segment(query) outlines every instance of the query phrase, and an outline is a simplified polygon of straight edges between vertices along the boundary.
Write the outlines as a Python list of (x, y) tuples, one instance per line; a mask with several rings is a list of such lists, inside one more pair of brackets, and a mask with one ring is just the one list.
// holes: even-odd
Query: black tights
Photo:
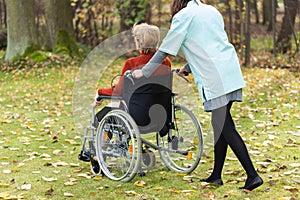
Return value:
[(230, 113), (231, 105), (232, 107), (232, 101), (228, 105), (212, 111), (212, 120), (211, 120), (214, 132), (214, 139), (215, 143), (214, 150), (214, 167), (213, 171), (211, 175), (208, 179), (213, 180), (221, 178), (222, 169), (224, 164), (228, 145), (229, 145), (247, 173), (247, 179), (246, 184), (252, 180), (258, 175), (252, 163), (250, 158), (245, 144), (238, 132), (236, 131), (234, 123)]

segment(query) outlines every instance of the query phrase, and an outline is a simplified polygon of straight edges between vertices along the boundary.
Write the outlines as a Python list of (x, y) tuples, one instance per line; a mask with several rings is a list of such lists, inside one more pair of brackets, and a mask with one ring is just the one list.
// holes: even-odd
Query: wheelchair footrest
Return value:
[(85, 162), (90, 162), (90, 156), (89, 156), (85, 154), (84, 153), (82, 150), (81, 152), (78, 156), (78, 159)]

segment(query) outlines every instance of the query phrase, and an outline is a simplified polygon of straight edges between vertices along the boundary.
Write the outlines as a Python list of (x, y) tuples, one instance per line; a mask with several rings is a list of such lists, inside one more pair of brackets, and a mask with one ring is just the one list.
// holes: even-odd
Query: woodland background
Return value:
[[(138, 23), (145, 22), (154, 24), (160, 27), (168, 28), (170, 23), (169, 10), (171, 1), (165, 0), (115, 0), (113, 1), (103, 0), (0, 0), (0, 43), (2, 48), (6, 49), (5, 57), (5, 61), (10, 62), (20, 56), (26, 56), (38, 50), (53, 51), (57, 52), (64, 51), (72, 55), (78, 55), (78, 47), (82, 45), (93, 48), (107, 38), (120, 32), (130, 29), (134, 23)], [(294, 58), (299, 55), (299, 31), (300, 27), (299, 16), (299, 0), (207, 0), (207, 3), (216, 7), (222, 12), (225, 22), (225, 28), (231, 41), (239, 52), (243, 64), (248, 65), (263, 65), (272, 67), (273, 62), (266, 58), (270, 57), (274, 58), (279, 54), (288, 54), (288, 58)], [(280, 63), (284, 67), (296, 67), (300, 64), (291, 60), (287, 63), (285, 59)], [(264, 42), (263, 49), (259, 49), (250, 42), (256, 39)], [(264, 51), (263, 56), (260, 50)]]
[[(202, 125), (204, 136), (204, 153), (197, 169), (190, 175), (178, 174), (168, 170), (160, 164), (144, 177), (135, 177), (132, 182), (126, 183), (112, 181), (105, 177), (95, 176), (91, 173), (90, 164), (77, 159), (81, 146), (83, 133), (77, 130), (74, 121), (74, 87), (82, 64), (87, 55), (104, 40), (120, 32), (129, 30), (135, 22), (148, 22), (167, 29), (170, 24), (169, 10), (171, 1), (161, 0), (0, 0), (0, 152), (0, 199), (32, 199), (36, 200), (55, 199), (125, 199), (151, 200), (168, 199), (253, 200), (257, 199), (296, 200), (300, 198), (299, 186), (300, 182), (300, 62), (299, 49), (300, 29), (299, 0), (206, 0), (220, 10), (225, 21), (225, 28), (239, 55), (243, 73), (247, 86), (243, 92), (243, 102), (235, 104), (231, 110), (238, 130), (246, 144), (255, 167), (264, 180), (264, 185), (251, 192), (236, 190), (243, 185), (247, 177), (242, 167), (229, 148), (223, 172), (224, 185), (220, 187), (200, 183), (199, 179), (210, 175), (213, 165), (213, 139), (209, 113), (204, 112), (200, 104), (195, 103), (197, 96), (188, 95), (193, 85), (185, 83), (175, 88), (178, 93), (177, 101), (192, 110)], [(133, 54), (122, 56), (109, 66), (93, 90), (110, 84), (112, 76), (119, 74), (125, 59)], [(173, 67), (178, 68), (185, 64), (183, 60), (171, 57)], [(191, 74), (188, 78), (192, 80)]]

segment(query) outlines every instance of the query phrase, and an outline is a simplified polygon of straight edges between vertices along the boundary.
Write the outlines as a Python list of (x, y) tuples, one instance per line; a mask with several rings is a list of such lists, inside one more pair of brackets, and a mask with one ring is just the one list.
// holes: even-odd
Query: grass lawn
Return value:
[[(78, 161), (77, 156), (81, 148), (81, 132), (77, 132), (72, 114), (72, 94), (74, 82), (79, 68), (78, 62), (65, 57), (58, 56), (40, 66), (35, 64), (30, 68), (24, 63), (18, 63), (24, 67), (17, 70), (8, 68), (4, 65), (0, 74), (1, 83), (0, 95), (0, 199), (128, 199), (279, 199), (299, 199), (300, 177), (300, 81), (299, 72), (290, 72), (286, 69), (243, 68), (243, 73), (248, 86), (244, 89), (244, 102), (235, 104), (232, 109), (237, 128), (245, 141), (255, 166), (264, 180), (264, 185), (251, 192), (239, 191), (237, 187), (243, 186), (246, 178), (245, 173), (233, 153), (229, 149), (223, 173), (224, 186), (217, 187), (200, 183), (198, 179), (208, 176), (213, 167), (212, 135), (209, 123), (210, 115), (204, 112), (195, 95), (182, 95), (181, 104), (188, 105), (194, 112), (203, 126), (205, 137), (205, 148), (204, 155), (197, 169), (187, 177), (168, 170), (163, 167), (158, 167), (143, 177), (136, 176), (131, 182), (127, 183), (112, 181), (105, 177), (93, 177), (90, 171), (89, 163)], [(120, 70), (122, 60), (110, 68), (114, 69), (106, 73), (115, 73)], [(99, 85), (108, 85), (112, 76), (106, 76), (99, 81)], [(137, 181), (144, 181), (145, 185), (136, 184)]]

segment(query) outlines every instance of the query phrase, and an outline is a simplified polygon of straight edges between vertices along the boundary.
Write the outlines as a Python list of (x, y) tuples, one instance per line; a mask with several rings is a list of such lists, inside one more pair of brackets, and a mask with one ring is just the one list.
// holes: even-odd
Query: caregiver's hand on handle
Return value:
[(182, 76), (188, 76), (189, 74), (189, 72), (184, 68), (186, 67), (181, 67), (183, 68), (177, 69), (176, 73), (177, 71), (177, 75), (178, 74)]

